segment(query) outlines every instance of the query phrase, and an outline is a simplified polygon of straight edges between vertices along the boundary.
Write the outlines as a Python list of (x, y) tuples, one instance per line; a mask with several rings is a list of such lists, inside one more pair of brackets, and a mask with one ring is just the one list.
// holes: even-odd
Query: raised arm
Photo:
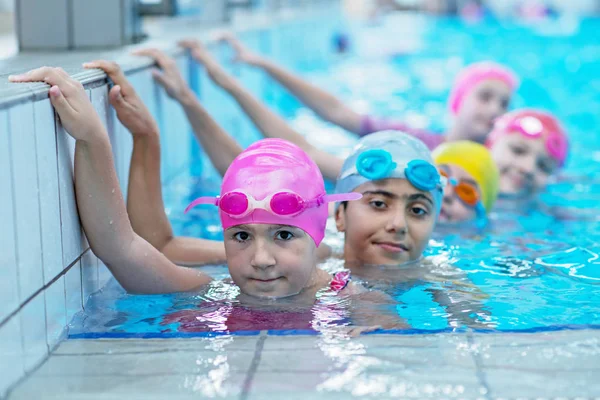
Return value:
[(234, 158), (241, 153), (242, 149), (236, 141), (224, 130), (217, 123), (200, 103), (182, 76), (174, 60), (158, 49), (145, 49), (134, 52), (135, 55), (151, 57), (160, 68), (153, 71), (154, 78), (166, 91), (169, 96), (181, 104), (184, 110), (196, 137), (218, 171), (223, 176)]
[(153, 118), (117, 64), (113, 62), (99, 60), (83, 65), (87, 68), (98, 68), (104, 71), (115, 84), (109, 94), (110, 103), (114, 108), (121, 123), (129, 130), (133, 137), (133, 148), (129, 174), (127, 208), (131, 224), (135, 232), (164, 254), (173, 262), (180, 265), (199, 265), (225, 263), (224, 244), (219, 241), (174, 236), (171, 224), (166, 214), (163, 200), (160, 170), (160, 137), (158, 127)]
[(344, 162), (336, 157), (313, 146), (301, 135), (290, 127), (285, 120), (276, 114), (248, 91), (233, 77), (225, 71), (200, 43), (194, 40), (186, 40), (179, 43), (184, 47), (190, 49), (192, 57), (206, 68), (207, 73), (214, 82), (232, 95), (232, 96), (247, 114), (264, 136), (272, 138), (281, 138), (296, 144), (309, 154), (318, 165), (324, 177), (335, 182)]
[(127, 291), (137, 293), (164, 293), (193, 290), (210, 282), (210, 277), (195, 270), (175, 265), (149, 243), (135, 233), (131, 226), (120, 189), (115, 170), (111, 147), (107, 133), (98, 115), (94, 109), (81, 83), (73, 79), (62, 69), (44, 67), (25, 74), (8, 78), (13, 82), (26, 82), (43, 81), (50, 85), (50, 99), (66, 131), (76, 139), (75, 164), (75, 183), (77, 202), (81, 220), (92, 250), (109, 268), (118, 281)]
[(262, 69), (302, 101), (305, 105), (311, 109), (322, 118), (351, 132), (357, 134), (361, 134), (361, 115), (356, 112), (339, 99), (326, 91), (287, 70), (270, 60), (254, 53), (246, 47), (234, 36), (230, 34), (227, 34), (222, 36), (222, 40), (230, 44), (236, 53), (236, 60), (253, 66)]

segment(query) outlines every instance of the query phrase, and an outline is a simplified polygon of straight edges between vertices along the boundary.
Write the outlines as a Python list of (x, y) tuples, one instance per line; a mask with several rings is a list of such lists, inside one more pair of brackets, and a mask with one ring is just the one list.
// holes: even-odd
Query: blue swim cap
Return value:
[(336, 193), (345, 193), (350, 192), (364, 183), (389, 178), (397, 178), (406, 179), (416, 188), (423, 191), (430, 192), (433, 198), (437, 215), (440, 211), (445, 179), (441, 177), (433, 161), (430, 151), (424, 143), (414, 137), (404, 133), (390, 130), (374, 133), (361, 138), (351, 153), (346, 159), (336, 183)]

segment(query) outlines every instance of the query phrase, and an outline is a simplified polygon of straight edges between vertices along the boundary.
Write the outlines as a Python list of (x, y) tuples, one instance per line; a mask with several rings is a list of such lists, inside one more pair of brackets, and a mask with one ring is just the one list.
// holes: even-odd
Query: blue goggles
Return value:
[(404, 168), (403, 174), (398, 174), (398, 164), (392, 160), (392, 156), (388, 151), (381, 149), (370, 149), (361, 153), (356, 160), (355, 167), (349, 170), (340, 176), (340, 180), (357, 173), (370, 180), (380, 180), (394, 177), (407, 179), (415, 188), (424, 191), (431, 191), (437, 188), (442, 189), (446, 183), (435, 166), (424, 160), (417, 159), (409, 161)]

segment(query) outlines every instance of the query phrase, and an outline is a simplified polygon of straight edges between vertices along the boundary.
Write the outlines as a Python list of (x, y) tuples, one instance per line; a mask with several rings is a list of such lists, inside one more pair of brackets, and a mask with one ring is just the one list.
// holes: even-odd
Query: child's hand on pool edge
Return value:
[(23, 74), (9, 76), (9, 81), (14, 82), (44, 82), (50, 85), (49, 96), (51, 102), (59, 116), (61, 122), (66, 131), (77, 140), (86, 141), (91, 141), (100, 137), (107, 137), (106, 131), (88, 96), (80, 82), (72, 78), (61, 68), (42, 67)]
[(107, 74), (114, 84), (109, 93), (109, 100), (116, 112), (119, 120), (133, 135), (147, 135), (154, 134), (158, 135), (158, 127), (154, 119), (147, 108), (125, 76), (118, 64), (114, 62), (103, 60), (98, 60), (87, 63), (83, 63), (83, 67), (87, 69), (99, 69)]
[(202, 43), (195, 39), (185, 39), (178, 42), (178, 45), (183, 48), (188, 49), (192, 58), (204, 67), (211, 80), (216, 84), (225, 89), (228, 89), (231, 85), (233, 78), (219, 63), (210, 53)]
[(243, 63), (254, 66), (260, 67), (265, 62), (265, 58), (256, 53), (252, 51), (241, 42), (233, 33), (229, 32), (224, 32), (217, 37), (217, 41), (227, 43), (235, 52), (234, 61), (239, 63)]
[(169, 56), (164, 52), (155, 48), (136, 50), (133, 54), (139, 56), (144, 56), (149, 57), (155, 61), (159, 68), (151, 70), (153, 77), (156, 82), (165, 89), (169, 97), (181, 103), (190, 98), (195, 98), (194, 94), (183, 77), (174, 59)]

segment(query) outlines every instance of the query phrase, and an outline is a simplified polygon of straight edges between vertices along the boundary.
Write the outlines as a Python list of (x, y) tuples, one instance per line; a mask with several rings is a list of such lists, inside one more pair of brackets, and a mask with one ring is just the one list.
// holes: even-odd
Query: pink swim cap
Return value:
[(569, 145), (568, 140), (568, 136), (558, 120), (549, 113), (540, 110), (530, 109), (523, 109), (510, 112), (497, 119), (492, 130), (486, 142), (486, 147), (491, 148), (498, 139), (506, 134), (519, 133), (526, 137), (534, 139), (540, 137), (544, 137), (546, 148), (550, 156), (556, 160), (561, 167), (564, 165), (568, 152)]
[(449, 107), (453, 115), (457, 115), (465, 97), (476, 85), (485, 80), (491, 79), (500, 80), (507, 84), (512, 92), (518, 85), (518, 79), (512, 71), (502, 65), (489, 61), (485, 61), (472, 64), (464, 68), (459, 74), (456, 79), (449, 98)]
[(328, 202), (355, 200), (363, 196), (357, 193), (326, 195), (322, 174), (313, 160), (300, 147), (281, 139), (264, 139), (254, 143), (234, 159), (224, 176), (221, 188), (221, 194), (218, 198), (202, 197), (191, 203), (186, 211), (199, 204), (211, 204), (219, 206), (220, 219), (224, 230), (234, 226), (246, 224), (273, 224), (294, 226), (301, 229), (311, 236), (317, 246), (321, 243), (325, 233), (326, 222), (328, 217)]

